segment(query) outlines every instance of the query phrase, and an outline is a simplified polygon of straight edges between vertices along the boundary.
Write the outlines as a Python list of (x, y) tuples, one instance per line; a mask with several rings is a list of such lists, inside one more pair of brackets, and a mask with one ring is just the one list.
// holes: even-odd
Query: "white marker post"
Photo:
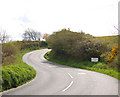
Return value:
[(91, 58), (91, 62), (98, 62), (99, 59), (97, 58)]

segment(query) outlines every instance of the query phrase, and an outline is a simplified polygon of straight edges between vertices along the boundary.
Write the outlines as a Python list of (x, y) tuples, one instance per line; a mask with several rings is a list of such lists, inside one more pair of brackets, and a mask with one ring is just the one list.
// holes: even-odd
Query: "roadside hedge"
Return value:
[(33, 67), (30, 66), (24, 63), (21, 64), (11, 65), (10, 65), (2, 67), (2, 91), (12, 88), (14, 88), (23, 84), (34, 78), (36, 76), (36, 72)]
[(16, 59), (17, 59), (17, 55), (19, 52), (19, 48), (11, 42), (6, 43), (2, 44), (2, 66), (10, 65), (11, 64), (15, 63)]
[(52, 52), (51, 52), (53, 56), (51, 57), (55, 58), (59, 56), (64, 57), (66, 60), (71, 57), (72, 58), (76, 59), (77, 60), (86, 61), (90, 61), (90, 60), (92, 57), (99, 58), (101, 54), (105, 53), (108, 49), (107, 44), (106, 46), (106, 42), (100, 42), (99, 39), (94, 38), (93, 36), (89, 34), (85, 34), (85, 33), (81, 31), (82, 32), (74, 32), (66, 29), (62, 29), (62, 30), (55, 32), (51, 35), (49, 35), (46, 39), (46, 43), (47, 41), (48, 45), (52, 50)]
[(17, 44), (17, 48), (18, 46), (20, 50), (30, 49), (31, 50), (35, 50), (40, 48), (41, 47), (47, 47), (47, 43), (44, 41), (28, 41), (22, 40), (24, 41), (17, 41), (13, 42), (16, 46)]

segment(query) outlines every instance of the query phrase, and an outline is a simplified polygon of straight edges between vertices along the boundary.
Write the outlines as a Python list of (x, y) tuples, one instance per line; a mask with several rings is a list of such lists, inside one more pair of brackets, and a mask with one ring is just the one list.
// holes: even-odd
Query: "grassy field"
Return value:
[(98, 37), (93, 37), (99, 39), (99, 41), (107, 42), (108, 46), (112, 48), (113, 47), (117, 45), (118, 45), (118, 41), (119, 43), (118, 38), (120, 36), (116, 35), (114, 36), (110, 36)]
[[(16, 62), (12, 65), (4, 66), (1, 68), (0, 69), (1, 71), (2, 69), (2, 81), (1, 79), (2, 83), (2, 87), (1, 91), (2, 91), (12, 88), (16, 88), (16, 87), (21, 85), (31, 80), (36, 76), (36, 72), (33, 67), (32, 67), (28, 65), (22, 61), (22, 57), (24, 54), (29, 52), (33, 50), (27, 49), (25, 50), (20, 51), (17, 57), (18, 57)], [(41, 47), (43, 48), (39, 48), (42, 49), (47, 48), (45, 47)]]
[(69, 59), (68, 61), (64, 60), (66, 59), (62, 57), (52, 58), (50, 56), (50, 52), (47, 52), (44, 57), (48, 60), (56, 63), (69, 66), (77, 68), (85, 69), (98, 72), (106, 74), (116, 78), (120, 80), (120, 76), (119, 78), (120, 74), (120, 73), (119, 73), (116, 71), (112, 69), (108, 68), (103, 68), (104, 63), (100, 62), (95, 63), (93, 62), (80, 62), (73, 59)]

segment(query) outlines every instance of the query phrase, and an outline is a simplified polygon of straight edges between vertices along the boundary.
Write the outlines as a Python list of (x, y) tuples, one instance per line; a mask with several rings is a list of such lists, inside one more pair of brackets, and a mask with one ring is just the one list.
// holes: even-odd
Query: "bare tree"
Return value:
[(0, 32), (0, 43), (4, 43), (8, 42), (9, 38), (9, 37), (6, 32), (7, 31), (3, 30), (1, 31)]
[(39, 40), (40, 42), (41, 34), (41, 33), (32, 29), (29, 28), (26, 30), (25, 31), (23, 34), (23, 39), (26, 40), (34, 41)]

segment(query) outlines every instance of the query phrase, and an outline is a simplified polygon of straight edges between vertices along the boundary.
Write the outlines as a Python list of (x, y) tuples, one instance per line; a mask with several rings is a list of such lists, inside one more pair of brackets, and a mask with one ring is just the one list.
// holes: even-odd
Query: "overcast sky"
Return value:
[(31, 28), (41, 32), (42, 34), (46, 33), (51, 34), (52, 32), (60, 30), (64, 28), (69, 28), (73, 31), (77, 31), (80, 32), (81, 30), (94, 36), (101, 36), (116, 35), (117, 31), (114, 27), (114, 26), (118, 27), (118, 1), (120, 0), (0, 0), (0, 30), (3, 29), (12, 37), (12, 40), (21, 40), (22, 33), (24, 33), (24, 29)]

